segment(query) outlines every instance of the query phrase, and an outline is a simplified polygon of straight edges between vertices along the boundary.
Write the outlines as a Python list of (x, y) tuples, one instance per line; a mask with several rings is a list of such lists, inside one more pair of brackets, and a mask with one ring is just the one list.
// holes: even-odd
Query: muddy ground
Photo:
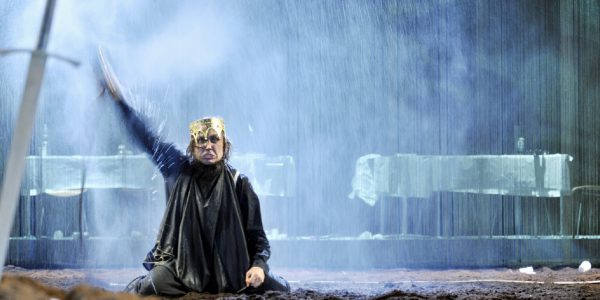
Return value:
[[(385, 299), (389, 298), (412, 299), (600, 299), (600, 269), (593, 268), (589, 271), (583, 273), (574, 268), (534, 268), (535, 274), (525, 274), (516, 269), (477, 269), (431, 270), (397, 269), (375, 270), (327, 270), (283, 269), (275, 271), (290, 281), (292, 292), (288, 294), (272, 293), (261, 295), (243, 295), (227, 294), (213, 295), (192, 293), (178, 299), (339, 299)], [(144, 272), (140, 269), (88, 269), (30, 270), (6, 265), (0, 287), (0, 299), (138, 299), (135, 295), (118, 293), (131, 279)]]

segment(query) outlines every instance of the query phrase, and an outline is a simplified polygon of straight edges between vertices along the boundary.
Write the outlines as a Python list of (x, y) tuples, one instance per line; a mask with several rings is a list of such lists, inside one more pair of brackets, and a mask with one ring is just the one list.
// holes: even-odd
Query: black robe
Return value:
[(165, 212), (155, 246), (148, 254), (143, 264), (146, 269), (150, 270), (157, 265), (166, 266), (190, 291), (203, 292), (234, 292), (245, 286), (245, 275), (250, 266), (259, 266), (268, 274), (268, 266), (266, 262), (270, 256), (270, 247), (263, 228), (259, 201), (247, 178), (242, 175), (236, 177), (236, 171), (230, 166), (222, 162), (216, 169), (214, 176), (203, 176), (206, 168), (193, 163), (171, 144), (162, 142), (147, 128), (142, 120), (125, 102), (121, 101), (119, 106), (127, 122), (127, 127), (134, 138), (145, 151), (150, 154), (166, 180), (169, 195)]

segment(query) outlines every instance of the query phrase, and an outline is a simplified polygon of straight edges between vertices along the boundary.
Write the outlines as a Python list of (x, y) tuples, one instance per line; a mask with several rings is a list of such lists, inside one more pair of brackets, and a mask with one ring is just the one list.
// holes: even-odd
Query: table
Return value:
[[(165, 203), (166, 201), (158, 201), (164, 194), (164, 182), (160, 173), (148, 156), (144, 154), (130, 154), (124, 151), (120, 154), (101, 156), (60, 156), (54, 155), (32, 156), (26, 157), (26, 168), (20, 194), (23, 198), (21, 208), (21, 235), (27, 236), (36, 235), (37, 229), (34, 204), (34, 197), (42, 194), (57, 197), (79, 196), (82, 191), (92, 189), (97, 190), (121, 189), (130, 191), (134, 190), (146, 192), (149, 200)], [(230, 161), (234, 167), (249, 178), (257, 195), (262, 197), (281, 198), (287, 198), (295, 196), (295, 165), (292, 156), (276, 156), (272, 157), (261, 154), (239, 154), (233, 156)]]
[(145, 155), (112, 155), (108, 156), (27, 156), (26, 161), (26, 167), (20, 195), (34, 196), (43, 193), (53, 194), (58, 193), (67, 193), (71, 191), (77, 192), (81, 189), (83, 183), (85, 188), (92, 189), (118, 188), (129, 189), (150, 189), (156, 187), (156, 183), (152, 179), (158, 172), (151, 160)]
[[(68, 193), (72, 191), (76, 194), (82, 187), (83, 180), (85, 189), (151, 189), (156, 188), (156, 178), (161, 175), (150, 159), (144, 154), (136, 155), (123, 154), (119, 155), (99, 156), (27, 156), (26, 161), (26, 169), (20, 195), (34, 196), (41, 193)], [(270, 196), (291, 197), (295, 195), (295, 165), (292, 156), (277, 156), (271, 157), (261, 154), (233, 155), (230, 161), (232, 165), (249, 178), (258, 196)]]
[[(571, 187), (568, 163), (574, 159), (566, 154), (522, 155), (482, 155), (442, 156), (407, 154), (398, 154), (387, 156), (376, 154), (368, 154), (357, 159), (350, 198), (358, 198), (373, 206), (381, 197), (416, 198), (429, 198), (433, 193), (441, 191), (486, 194), (540, 197), (561, 197), (561, 216), (563, 209), (563, 197), (571, 195)], [(561, 233), (563, 225), (561, 221)]]

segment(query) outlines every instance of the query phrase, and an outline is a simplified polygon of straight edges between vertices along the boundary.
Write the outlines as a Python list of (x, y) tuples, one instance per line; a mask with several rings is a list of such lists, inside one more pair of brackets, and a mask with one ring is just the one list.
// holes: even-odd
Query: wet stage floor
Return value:
[[(532, 269), (536, 274), (527, 274), (511, 268), (483, 269), (447, 269), (441, 270), (407, 269), (332, 270), (288, 268), (274, 269), (273, 271), (287, 279), (290, 283), (292, 290), (291, 294), (269, 293), (259, 297), (269, 299), (329, 299), (333, 298), (354, 299), (396, 298), (419, 299), (437, 298), (446, 299), (480, 299), (484, 298), (505, 299), (523, 298), (586, 299), (600, 299), (600, 270), (594, 268), (586, 272), (580, 272), (575, 268), (566, 267), (553, 269), (542, 267)], [(4, 271), (4, 277), (0, 292), (0, 299), (21, 299), (18, 293), (24, 293), (22, 288), (15, 288), (14, 285), (28, 285), (22, 281), (6, 280), (18, 276), (34, 279), (38, 283), (62, 290), (66, 295), (78, 285), (85, 284), (105, 291), (116, 292), (122, 290), (131, 279), (145, 273), (142, 268), (108, 269), (25, 269), (8, 265)], [(227, 294), (215, 295), (197, 294), (191, 293), (181, 299), (242, 298), (254, 298), (251, 296)], [(85, 299), (99, 299), (98, 294), (88, 294)], [(119, 299), (117, 294), (109, 294)], [(41, 289), (38, 285), (32, 289)]]

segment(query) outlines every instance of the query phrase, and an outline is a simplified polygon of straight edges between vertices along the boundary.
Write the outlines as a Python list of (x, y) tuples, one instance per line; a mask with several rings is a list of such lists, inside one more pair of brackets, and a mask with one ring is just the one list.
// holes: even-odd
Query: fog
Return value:
[[(439, 195), (406, 195), (388, 206), (352, 195), (357, 161), (364, 156), (406, 154), (439, 156), (489, 154), (514, 154), (517, 137), (524, 137), (526, 151), (559, 153), (559, 141), (547, 137), (557, 130), (555, 109), (540, 114), (539, 106), (553, 107), (556, 76), (544, 71), (557, 65), (556, 28), (544, 23), (544, 16), (522, 2), (422, 1), (116, 1), (78, 1), (58, 0), (47, 51), (82, 62), (78, 68), (53, 58), (48, 59), (30, 155), (41, 156), (43, 146), (49, 156), (105, 156), (142, 153), (133, 145), (111, 100), (99, 96), (93, 68), (99, 46), (105, 50), (131, 104), (165, 141), (171, 141), (184, 151), (188, 141), (188, 122), (206, 116), (223, 116), (233, 147), (232, 165), (256, 179), (253, 183), (262, 190), (265, 227), (274, 239), (306, 236), (367, 237), (377, 234), (400, 234), (435, 235), (437, 231), (476, 234), (489, 227), (444, 229), (445, 222), (432, 229), (426, 225), (441, 204), (414, 199)], [(159, 171), (132, 173), (148, 175), (144, 191), (133, 196), (116, 189), (86, 192), (86, 223), (97, 237), (140, 237), (141, 248), (150, 247), (165, 203)], [(4, 1), (0, 6), (0, 48), (32, 48), (36, 43), (45, 1)], [(5, 159), (30, 57), (24, 53), (0, 57), (0, 94), (2, 118), (0, 138)], [(90, 174), (103, 173), (89, 160), (84, 169)], [(467, 202), (474, 215), (479, 207), (459, 196), (441, 195)], [(283, 164), (281, 169), (266, 168), (264, 162)], [(493, 233), (503, 232), (502, 225), (489, 225)], [(485, 204), (493, 202), (495, 196), (481, 196)], [(500, 222), (503, 217), (493, 212), (490, 219)], [(425, 187), (430, 183), (415, 181), (415, 185)], [(419, 170), (408, 168), (407, 177)], [(257, 156), (263, 164), (251, 164)], [(388, 208), (393, 217), (383, 217)], [(491, 215), (478, 216), (483, 221)], [(77, 231), (73, 224), (68, 231)]]

